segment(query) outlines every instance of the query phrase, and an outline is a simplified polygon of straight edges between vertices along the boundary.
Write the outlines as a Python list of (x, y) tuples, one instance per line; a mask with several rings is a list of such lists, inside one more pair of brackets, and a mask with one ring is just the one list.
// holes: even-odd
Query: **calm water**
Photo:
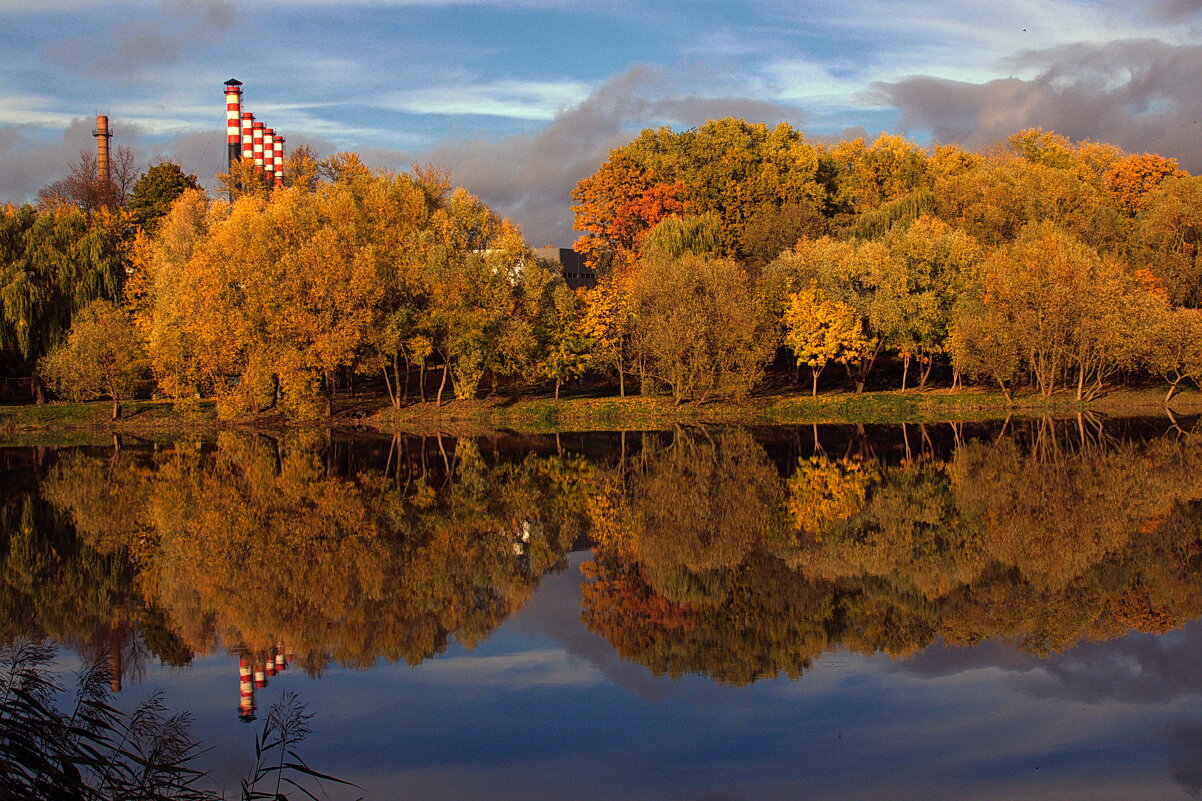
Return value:
[(480, 439), (222, 435), (216, 442), (122, 442), (119, 447), (0, 449), (0, 597), (4, 641), (31, 634), (64, 643), (63, 671), (102, 653), (120, 673), (118, 703), (127, 708), (161, 688), (173, 708), (192, 710), (214, 780), (232, 789), (247, 769), (267, 709), (287, 691), (297, 690), (315, 716), (301, 752), (314, 767), (362, 786), (349, 794), (327, 784), (328, 797), (436, 799), (689, 799), (1192, 798), (1202, 787), (1202, 435), (1187, 435), (1196, 421), (1080, 419), (991, 424), (735, 429)]

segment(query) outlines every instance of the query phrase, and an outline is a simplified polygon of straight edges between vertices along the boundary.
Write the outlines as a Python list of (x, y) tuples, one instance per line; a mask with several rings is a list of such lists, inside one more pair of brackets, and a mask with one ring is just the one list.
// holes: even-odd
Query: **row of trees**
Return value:
[(225, 435), (213, 447), (56, 453), (0, 493), (0, 598), (9, 637), (31, 627), (63, 641), (131, 646), (138, 631), (157, 656), (178, 664), (224, 643), (256, 653), (284, 641), (303, 667), (319, 672), (328, 660), (362, 667), (382, 658), (422, 662), (455, 640), (472, 646), (526, 602), (545, 573), (562, 568), (566, 552), (584, 538), (596, 543), (581, 603), (585, 621), (624, 654), (662, 673), (702, 671), (729, 683), (806, 670), (811, 659), (835, 647), (903, 656), (940, 639), (959, 646), (1003, 636), (1038, 654), (1136, 630), (1164, 632), (1202, 614), (1198, 521), (1201, 454), (1195, 436), (1126, 440), (1084, 418), (964, 432), (960, 427), (897, 427), (868, 436), (845, 430), (815, 431), (813, 443), (793, 442), (788, 460), (741, 431), (685, 431), (591, 443), (592, 460), (543, 444), (543, 454), (514, 450), (512, 443), (405, 439), (356, 457), (303, 432), (282, 438)]
[[(1042, 130), (1023, 131), (984, 155), (945, 145), (928, 152), (897, 136), (882, 136), (875, 142), (811, 143), (784, 123), (775, 129), (726, 118), (686, 132), (649, 130), (619, 149), (574, 191), (577, 228), (586, 232), (577, 245), (604, 274), (597, 290), (585, 299), (582, 315), (596, 345), (593, 364), (636, 373), (645, 378), (648, 352), (641, 328), (667, 328), (664, 339), (698, 341), (739, 331), (751, 357), (736, 370), (741, 380), (726, 382), (730, 391), (744, 391), (761, 377), (764, 355), (787, 350), (792, 363), (810, 368), (812, 393), (828, 364), (843, 364), (856, 391), (862, 391), (881, 356), (898, 360), (903, 391), (914, 367), (921, 388), (937, 363), (949, 364), (954, 385), (967, 376), (995, 382), (1009, 396), (1016, 385), (1029, 384), (1046, 396), (1069, 385), (1080, 399), (1092, 397), (1117, 376), (1147, 372), (1170, 381), (1169, 398), (1183, 380), (1202, 380), (1202, 268), (1197, 259), (1202, 233), (1202, 184), (1164, 156), (1127, 154), (1106, 144), (1070, 141)], [(719, 330), (700, 328), (689, 312), (716, 301), (728, 285), (751, 285), (750, 321)], [(700, 282), (687, 300), (659, 299), (650, 310), (641, 303), (640, 285), (672, 283), (664, 260), (677, 264), (685, 254), (695, 260), (687, 269)], [(665, 365), (675, 357), (661, 350), (650, 355), (656, 376), (679, 398), (703, 398), (720, 387), (716, 380), (684, 381)], [(723, 370), (701, 347), (692, 353), (698, 367)], [(726, 271), (722, 281), (705, 284), (705, 263)]]
[[(500, 382), (561, 384), (591, 373), (647, 394), (670, 394), (677, 402), (746, 396), (774, 362), (808, 368), (812, 394), (829, 365), (842, 365), (854, 390), (864, 391), (882, 359), (896, 361), (902, 387), (925, 387), (936, 367), (953, 381), (984, 379), (1008, 394), (1028, 384), (1045, 396), (1069, 386), (1085, 400), (1120, 378), (1151, 373), (1170, 382), (1167, 401), (1184, 381), (1202, 381), (1201, 184), (1169, 159), (1027, 130), (985, 155), (939, 145), (931, 153), (897, 136), (827, 145), (809, 142), (797, 131), (724, 118), (686, 132), (649, 130), (619, 149), (574, 191), (578, 243), (603, 276), (592, 291), (570, 292), (555, 269), (536, 260), (516, 227), (430, 167), (399, 174), (369, 170), (353, 153), (318, 160), (304, 148), (289, 156), (285, 189), (268, 188), (245, 163), (222, 178), (234, 201), (213, 200), (160, 164), (152, 193), (135, 186), (125, 212), (82, 211), (63, 204), (6, 211), (8, 250), (0, 347), (43, 372), (66, 397), (116, 397), (142, 381), (169, 398), (216, 397), (222, 415), (239, 416), (276, 408), (300, 418), (331, 412), (334, 390), (359, 374), (381, 382), (395, 406), (417, 397), (469, 399)], [(89, 301), (109, 302), (79, 317), (78, 335), (67, 338), (68, 325)], [(97, 338), (120, 343), (125, 357), (97, 345)]]

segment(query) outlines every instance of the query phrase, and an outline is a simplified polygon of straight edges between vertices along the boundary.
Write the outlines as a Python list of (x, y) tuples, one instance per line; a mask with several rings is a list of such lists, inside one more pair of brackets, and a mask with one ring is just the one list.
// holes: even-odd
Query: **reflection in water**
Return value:
[(254, 718), (254, 692), (289, 666), (317, 675), (330, 664), (366, 668), (381, 659), (417, 664), (457, 641), (471, 648), (528, 601), (542, 576), (566, 566), (566, 553), (581, 542), (595, 545), (581, 599), (583, 621), (626, 657), (659, 674), (703, 673), (722, 683), (743, 684), (782, 673), (797, 678), (831, 648), (906, 657), (938, 640), (958, 646), (1000, 637), (1037, 656), (1129, 632), (1165, 632), (1201, 615), (1199, 517), (1202, 492), (1202, 440), (1174, 431), (1082, 419), (1063, 422), (748, 431), (697, 429), (576, 439), (451, 439), (336, 440), (296, 433), (279, 436), (224, 434), (215, 442), (136, 448), (3, 451), (5, 482), (0, 501), (0, 620), (6, 640), (30, 631), (112, 658), (115, 677), (136, 672), (150, 655), (175, 666), (224, 647), (239, 656), (240, 715)]

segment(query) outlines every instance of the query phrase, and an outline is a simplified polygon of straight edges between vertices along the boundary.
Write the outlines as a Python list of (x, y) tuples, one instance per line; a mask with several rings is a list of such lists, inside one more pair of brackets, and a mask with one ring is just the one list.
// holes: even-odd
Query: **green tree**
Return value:
[(76, 312), (95, 299), (118, 299), (127, 271), (126, 231), (119, 215), (100, 208), (89, 217), (74, 207), (62, 206), (40, 211), (28, 206), (17, 208), (10, 205), (0, 209), (0, 350), (17, 369), (28, 369), (34, 377), (39, 401), (43, 396), (36, 366), (39, 359), (66, 336)]
[(196, 176), (184, 173), (178, 165), (171, 162), (164, 161), (151, 166), (135, 183), (125, 207), (131, 222), (148, 233), (152, 233), (173, 202), (187, 190), (197, 190), (201, 189)]

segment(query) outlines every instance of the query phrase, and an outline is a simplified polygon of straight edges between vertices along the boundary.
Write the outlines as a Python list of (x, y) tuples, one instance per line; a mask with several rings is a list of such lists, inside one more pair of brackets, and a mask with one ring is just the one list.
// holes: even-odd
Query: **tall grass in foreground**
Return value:
[[(203, 749), (190, 737), (191, 715), (169, 712), (160, 693), (153, 694), (128, 714), (110, 705), (109, 670), (103, 656), (85, 665), (78, 675), (72, 703), (64, 703), (67, 692), (55, 679), (52, 663), (58, 653), (53, 645), (25, 640), (0, 647), (0, 801), (27, 801), (31, 799), (69, 801), (226, 801), (226, 794), (199, 786), (206, 775), (192, 765)], [(287, 791), (297, 791), (310, 798), (316, 797), (298, 781), (304, 777), (347, 783), (311, 770), (295, 752), (295, 746), (308, 734), (311, 715), (293, 693), (272, 707), (256, 744), (256, 764), (241, 784), (240, 800), (289, 799)], [(265, 784), (275, 784), (270, 793), (258, 788)]]

